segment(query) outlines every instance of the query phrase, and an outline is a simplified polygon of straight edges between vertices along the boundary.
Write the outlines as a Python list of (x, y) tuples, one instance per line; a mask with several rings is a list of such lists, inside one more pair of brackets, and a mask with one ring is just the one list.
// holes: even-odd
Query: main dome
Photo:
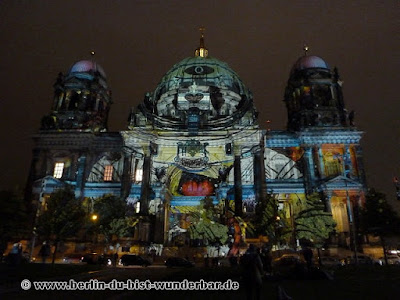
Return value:
[(252, 100), (252, 93), (243, 83), (237, 74), (224, 62), (212, 57), (196, 55), (184, 59), (173, 66), (162, 78), (153, 93), (147, 93), (143, 104), (138, 107), (140, 111), (134, 119), (135, 126), (151, 125), (168, 130), (187, 130), (191, 132), (197, 132), (203, 130), (221, 129), (256, 125), (257, 113)]
[(251, 92), (242, 82), (237, 74), (225, 63), (215, 58), (208, 56), (208, 50), (204, 44), (204, 28), (201, 28), (200, 46), (196, 49), (193, 57), (186, 58), (176, 64), (164, 75), (153, 93), (147, 93), (143, 103), (139, 105), (139, 109), (130, 119), (130, 128), (138, 126), (151, 126), (162, 130), (187, 131), (189, 135), (196, 135), (202, 131), (250, 127), (258, 127), (257, 120), (257, 112), (253, 104)]
[(173, 66), (162, 78), (156, 89), (154, 94), (156, 102), (161, 95), (169, 91), (179, 88), (187, 88), (195, 83), (198, 86), (209, 86), (229, 90), (239, 95), (244, 95), (248, 100), (252, 98), (251, 92), (245, 86), (237, 74), (228, 65), (228, 64), (212, 57), (204, 57), (199, 56), (195, 57), (188, 57)]

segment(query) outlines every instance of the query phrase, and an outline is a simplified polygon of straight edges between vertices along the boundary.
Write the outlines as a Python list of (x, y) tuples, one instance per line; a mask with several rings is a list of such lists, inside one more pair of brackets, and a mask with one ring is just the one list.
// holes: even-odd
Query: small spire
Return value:
[(91, 60), (93, 67), (94, 71), (96, 72), (98, 71), (97, 66), (97, 65), (94, 59), (95, 53), (95, 51), (93, 50), (90, 51)]
[(208, 50), (205, 46), (204, 39), (204, 33), (205, 29), (204, 27), (200, 27), (199, 30), (201, 34), (200, 41), (200, 45), (195, 51), (195, 56), (198, 57), (207, 57), (208, 55)]
[(303, 47), (304, 52), (304, 56), (308, 56), (307, 55), (309, 48), (305, 43)]

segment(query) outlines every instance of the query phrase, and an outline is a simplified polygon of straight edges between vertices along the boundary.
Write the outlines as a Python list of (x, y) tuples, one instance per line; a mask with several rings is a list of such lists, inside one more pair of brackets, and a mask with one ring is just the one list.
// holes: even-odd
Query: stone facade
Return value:
[(193, 57), (189, 57), (176, 64), (164, 75), (154, 92), (147, 93), (142, 103), (129, 114), (129, 126), (125, 131), (107, 132), (107, 122), (112, 95), (107, 86), (105, 71), (92, 60), (76, 62), (65, 76), (60, 74), (56, 80), (54, 102), (50, 114), (42, 119), (41, 129), (34, 137), (33, 156), (28, 183), (29, 194), (35, 202), (43, 199), (58, 187), (68, 184), (73, 186), (77, 197), (84, 199), (95, 198), (105, 194), (112, 194), (125, 199), (136, 206), (138, 213), (149, 218), (140, 223), (138, 239), (147, 242), (172, 243), (175, 235), (186, 231), (190, 223), (190, 215), (204, 197), (209, 196), (215, 203), (230, 204), (235, 214), (240, 216), (254, 212), (256, 202), (268, 193), (274, 194), (289, 217), (296, 213), (296, 203), (303, 201), (308, 193), (319, 191), (324, 199), (327, 211), (331, 211), (337, 223), (337, 233), (344, 242), (349, 235), (352, 214), (348, 211), (362, 205), (366, 189), (360, 144), (362, 133), (354, 125), (354, 113), (345, 110), (340, 79), (337, 70), (331, 70), (327, 63), (317, 56), (301, 56), (292, 67), (285, 94), (285, 101), (288, 113), (287, 131), (272, 131), (259, 128), (252, 94), (239, 77), (227, 64), (209, 56), (203, 38)]

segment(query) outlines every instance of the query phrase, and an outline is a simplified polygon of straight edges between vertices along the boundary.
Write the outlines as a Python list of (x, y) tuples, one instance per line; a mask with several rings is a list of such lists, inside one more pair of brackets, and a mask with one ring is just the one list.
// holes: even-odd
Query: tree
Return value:
[(17, 190), (15, 191), (5, 190), (0, 192), (0, 256), (5, 250), (8, 242), (14, 240), (19, 240), (25, 237), (29, 236), (32, 226), (29, 221), (26, 204), (23, 199), (22, 193)]
[(80, 200), (76, 199), (73, 190), (68, 186), (63, 189), (59, 189), (51, 194), (49, 199), (45, 203), (44, 211), (39, 215), (38, 222), (38, 233), (45, 238), (54, 242), (55, 246), (52, 262), (54, 264), (59, 242), (69, 237), (76, 235), (77, 231), (82, 227), (85, 217), (85, 213)]
[(226, 243), (228, 239), (228, 227), (225, 225), (220, 223), (220, 218), (221, 212), (219, 208), (214, 205), (210, 197), (205, 197), (201, 202), (199, 206), (199, 212), (193, 213), (192, 217), (193, 219), (193, 224), (189, 227), (190, 239), (197, 239), (206, 240), (210, 244), (218, 245), (219, 246)]
[(279, 242), (282, 236), (288, 228), (287, 227), (288, 225), (284, 217), (283, 211), (279, 211), (278, 207), (279, 203), (278, 199), (271, 194), (267, 194), (267, 197), (259, 200), (259, 201), (256, 205), (254, 217), (253, 217), (251, 222), (253, 227), (256, 234), (268, 236), (269, 240), (276, 244)]
[(370, 189), (367, 194), (366, 197), (365, 207), (361, 209), (360, 214), (360, 230), (366, 234), (372, 234), (380, 237), (380, 238), (384, 252), (385, 258), (386, 261), (386, 249), (385, 238), (391, 235), (395, 234), (399, 232), (400, 224), (400, 220), (397, 214), (386, 200), (386, 195), (373, 189)]
[(366, 197), (365, 207), (361, 209), (361, 229), (367, 233), (374, 233), (378, 230), (388, 235), (390, 234), (397, 233), (400, 224), (398, 215), (397, 214), (386, 200), (386, 195), (373, 189), (370, 189), (367, 194)]
[(102, 196), (96, 199), (95, 200), (93, 208), (94, 213), (98, 216), (98, 218), (96, 226), (98, 226), (98, 230), (103, 234), (107, 244), (111, 244), (114, 236), (118, 238), (126, 236), (130, 233), (130, 229), (135, 226), (134, 217), (130, 215), (130, 210), (125, 200), (110, 194)]
[(297, 239), (302, 239), (307, 240), (313, 243), (318, 249), (322, 247), (323, 243), (328, 239), (330, 234), (335, 230), (336, 224), (333, 218), (331, 213), (324, 211), (325, 207), (323, 202), (320, 197), (319, 193), (314, 193), (307, 196), (305, 208), (299, 212), (295, 218), (295, 234)]

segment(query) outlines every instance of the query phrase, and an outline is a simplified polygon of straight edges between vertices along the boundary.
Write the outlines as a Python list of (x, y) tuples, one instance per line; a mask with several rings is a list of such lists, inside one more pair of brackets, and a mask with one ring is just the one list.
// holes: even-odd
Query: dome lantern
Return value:
[(205, 29), (204, 27), (200, 27), (199, 30), (201, 32), (200, 43), (199, 47), (195, 50), (195, 56), (197, 57), (201, 57), (205, 58), (208, 57), (208, 50), (205, 46), (204, 39), (204, 33)]

